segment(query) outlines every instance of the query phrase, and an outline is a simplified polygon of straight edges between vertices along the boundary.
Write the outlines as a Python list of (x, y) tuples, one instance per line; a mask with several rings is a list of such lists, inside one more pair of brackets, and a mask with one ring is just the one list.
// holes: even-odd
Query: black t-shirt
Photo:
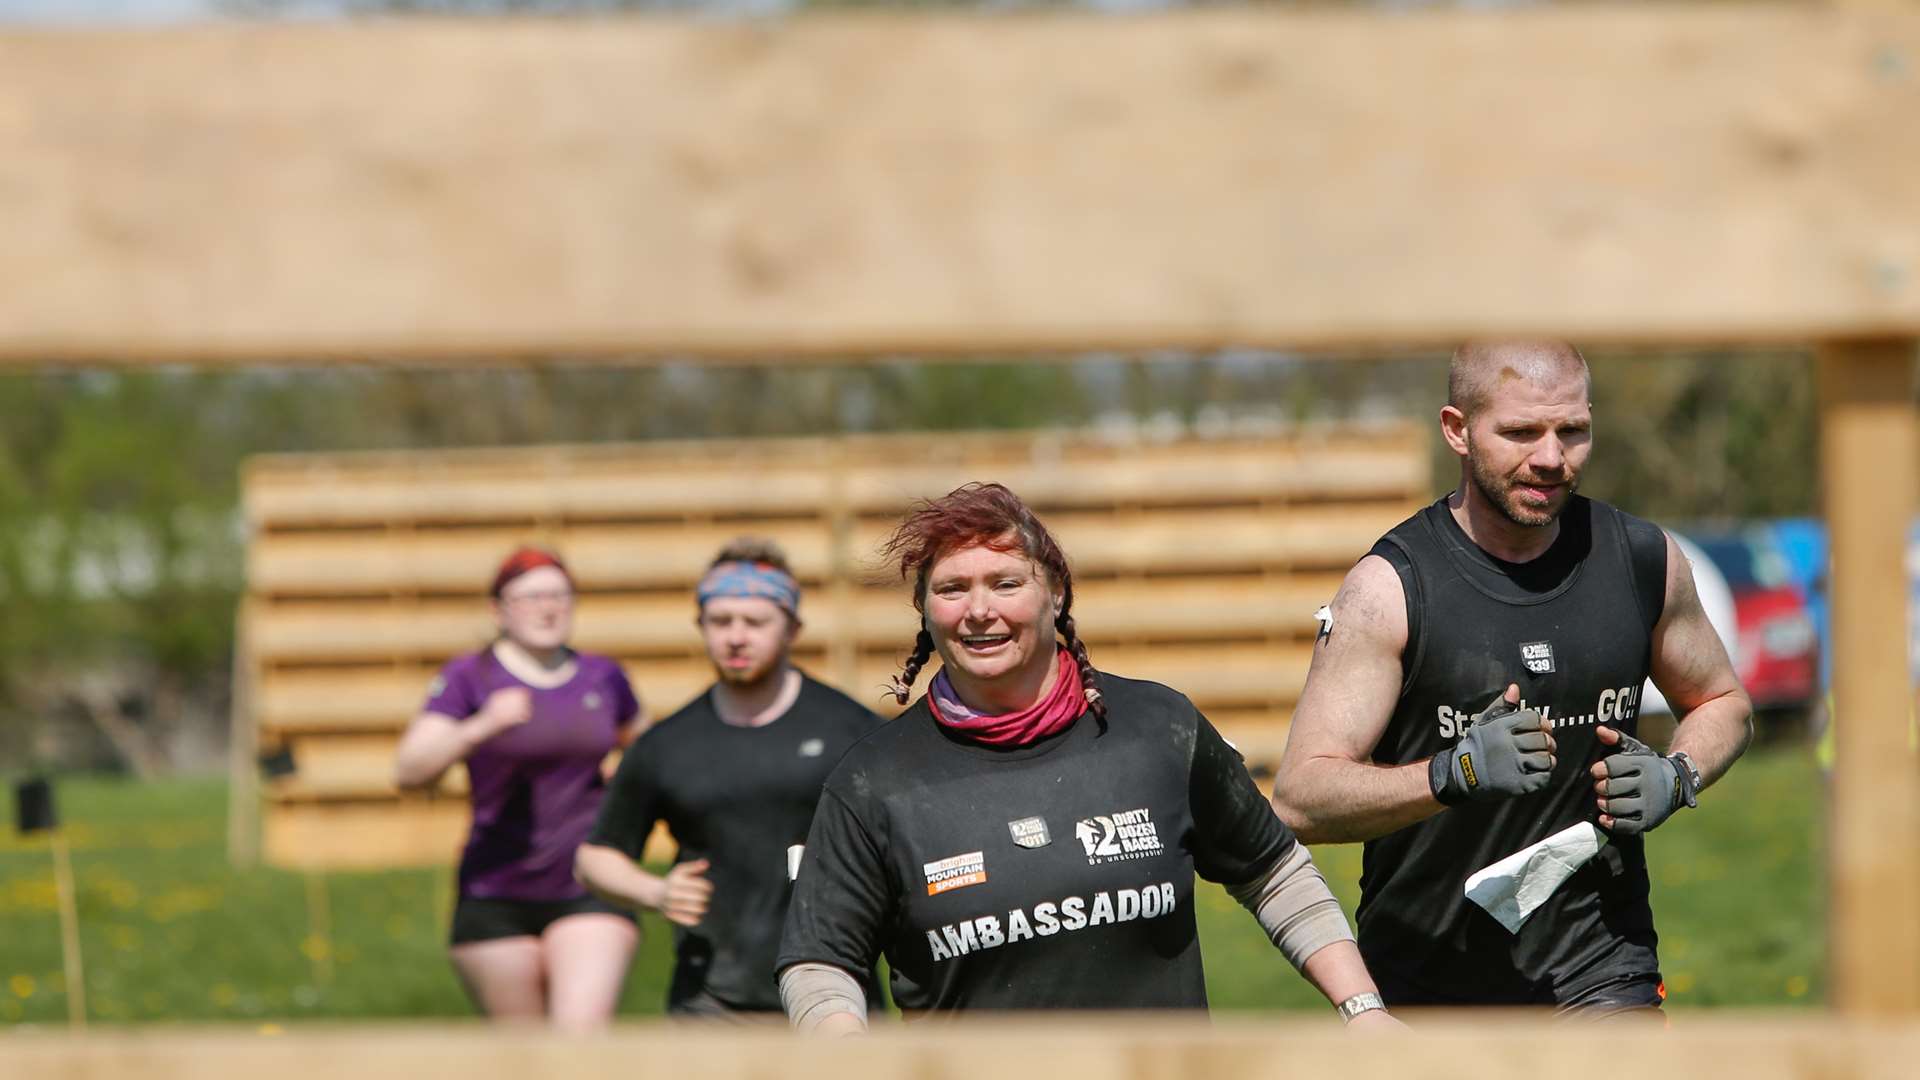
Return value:
[(647, 730), (627, 751), (606, 793), (588, 842), (621, 850), (637, 860), (656, 821), (665, 820), (679, 847), (676, 862), (709, 859), (713, 892), (710, 909), (699, 927), (675, 929), (677, 963), (669, 993), (670, 1008), (704, 993), (738, 1009), (780, 1009), (774, 962), (789, 892), (787, 848), (805, 841), (824, 780), (849, 747), (880, 725), (880, 718), (840, 692), (804, 676), (801, 690), (790, 710), (769, 724), (752, 728), (725, 724), (714, 710), (710, 691)]
[(891, 967), (894, 1000), (905, 1012), (1027, 1008), (1100, 1009), (1205, 1008), (1206, 996), (1193, 907), (1193, 874), (1233, 885), (1254, 879), (1291, 851), (1296, 840), (1255, 786), (1240, 757), (1184, 696), (1164, 686), (1102, 674), (1098, 679), (1110, 711), (1104, 726), (1087, 712), (1065, 731), (1025, 748), (997, 751), (948, 732), (934, 721), (924, 700), (849, 751), (829, 780), (806, 845), (778, 963), (823, 962), (854, 972), (868, 970), (883, 951)]
[(1366, 844), (1357, 924), (1361, 952), (1390, 1004), (1552, 1004), (1569, 1002), (1600, 985), (1659, 977), (1643, 847), (1639, 837), (1614, 837), (1512, 934), (1463, 894), (1471, 873), (1567, 827), (1598, 818), (1588, 768), (1611, 751), (1593, 735), (1598, 723), (1634, 735), (1641, 692), (1651, 661), (1651, 632), (1663, 609), (1666, 541), (1658, 527), (1586, 498), (1575, 496), (1561, 516), (1561, 532), (1547, 552), (1525, 565), (1499, 561), (1471, 542), (1441, 499), (1392, 530), (1372, 550), (1395, 566), (1406, 594), (1409, 632), (1401, 697), (1372, 758), (1385, 766), (1427, 759), (1456, 743), (1471, 718), (1511, 682), (1520, 684), (1522, 700), (1551, 721), (1558, 759), (1551, 787), (1530, 796), (1460, 805)]

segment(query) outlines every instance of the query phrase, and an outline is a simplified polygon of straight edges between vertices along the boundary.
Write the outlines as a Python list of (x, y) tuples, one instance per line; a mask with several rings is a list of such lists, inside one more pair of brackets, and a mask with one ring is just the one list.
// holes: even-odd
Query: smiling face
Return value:
[(929, 569), (923, 603), (925, 621), (949, 678), (962, 698), (977, 707), (990, 703), (1020, 708), (1036, 700), (1054, 665), (1056, 653), (1055, 622), (1063, 604), (1044, 572), (1023, 553), (976, 545), (959, 548), (938, 558)]
[(1506, 371), (1469, 418), (1450, 405), (1442, 414), (1448, 443), (1463, 459), (1469, 480), (1486, 503), (1514, 525), (1536, 528), (1554, 523), (1577, 488), (1591, 449), (1592, 418), (1588, 401), (1589, 383), (1583, 371), (1559, 370), (1532, 377)]
[(784, 666), (798, 631), (797, 623), (773, 600), (762, 597), (713, 597), (702, 607), (698, 621), (709, 657), (721, 681), (736, 686), (758, 685)]
[(492, 608), (501, 635), (530, 652), (546, 652), (564, 647), (570, 638), (574, 606), (574, 591), (571, 581), (564, 572), (554, 566), (539, 566), (515, 577), (503, 587)]

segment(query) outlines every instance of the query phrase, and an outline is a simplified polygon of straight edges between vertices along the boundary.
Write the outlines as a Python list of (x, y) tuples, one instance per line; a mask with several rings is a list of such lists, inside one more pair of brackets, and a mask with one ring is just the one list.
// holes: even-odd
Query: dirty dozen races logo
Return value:
[(1162, 853), (1163, 847), (1148, 809), (1143, 807), (1108, 815), (1099, 815), (1076, 822), (1075, 834), (1082, 844), (1090, 866), (1149, 857)]

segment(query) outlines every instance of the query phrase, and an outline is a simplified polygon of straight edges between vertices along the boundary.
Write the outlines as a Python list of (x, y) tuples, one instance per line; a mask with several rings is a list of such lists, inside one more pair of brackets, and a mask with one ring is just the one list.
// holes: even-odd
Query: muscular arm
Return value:
[(1332, 632), (1316, 641), (1307, 681), (1293, 718), (1288, 743), (1276, 776), (1273, 808), (1305, 843), (1350, 842), (1370, 839), (1428, 818), (1443, 809), (1431, 792), (1426, 762), (1384, 767), (1369, 760), (1392, 715), (1402, 682), (1401, 655), (1408, 642), (1404, 594), (1397, 573), (1383, 558), (1367, 556), (1350, 571), (1334, 599)]
[(1652, 680), (1673, 707), (1680, 720), (1670, 750), (1686, 752), (1703, 775), (1703, 787), (1712, 785), (1741, 756), (1752, 738), (1752, 703), (1739, 682), (1723, 645), (1707, 618), (1695, 588), (1691, 566), (1671, 537), (1667, 538), (1666, 598), (1663, 614), (1653, 631)]

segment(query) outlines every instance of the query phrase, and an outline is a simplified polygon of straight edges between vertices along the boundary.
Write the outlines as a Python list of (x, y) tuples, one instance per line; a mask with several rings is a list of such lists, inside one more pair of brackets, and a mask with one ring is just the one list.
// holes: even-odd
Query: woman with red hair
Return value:
[(575, 594), (572, 578), (557, 556), (523, 547), (503, 561), (489, 590), (499, 635), (488, 648), (450, 661), (433, 682), (425, 707), (407, 729), (397, 752), (396, 779), (402, 788), (429, 788), (456, 762), (466, 762), (474, 818), (459, 870), (459, 893), (451, 927), (451, 961), (471, 997), (486, 1015), (500, 1020), (548, 1020), (566, 1031), (590, 1030), (604, 1025), (616, 1007), (638, 938), (632, 914), (592, 897), (572, 876), (574, 854), (595, 820), (605, 786), (602, 764), (610, 752), (636, 738), (645, 716), (624, 672), (613, 659), (569, 649)]
[(890, 966), (894, 999), (908, 1015), (980, 1009), (1204, 1009), (1206, 996), (1193, 907), (1195, 874), (1223, 884), (1252, 911), (1284, 954), (1354, 1024), (1391, 1026), (1343, 914), (1307, 854), (1258, 790), (1239, 756), (1180, 692), (1095, 670), (1072, 615), (1073, 583), (1066, 557), (1044, 525), (1016, 495), (998, 484), (971, 484), (917, 508), (900, 524), (885, 549), (912, 584), (921, 627), (894, 694), (903, 705), (923, 665), (936, 653), (944, 666), (912, 708), (851, 748), (827, 781), (799, 865), (778, 963), (783, 1003), (796, 1028), (838, 1033), (861, 1030), (867, 1016), (858, 978), (883, 953)]

